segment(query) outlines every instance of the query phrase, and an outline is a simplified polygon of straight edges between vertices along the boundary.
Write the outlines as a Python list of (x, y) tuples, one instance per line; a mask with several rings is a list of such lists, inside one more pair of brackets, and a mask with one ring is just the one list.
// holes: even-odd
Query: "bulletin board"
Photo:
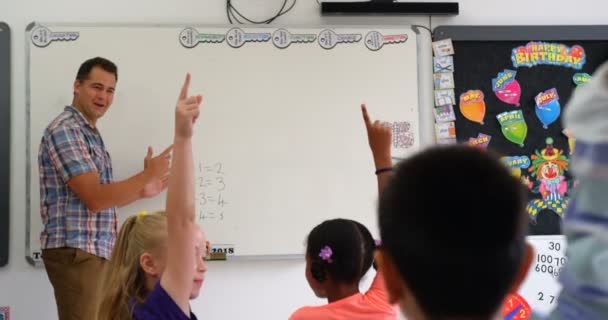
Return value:
[[(440, 26), (434, 30), (434, 41), (449, 40), (453, 46), (453, 52), (449, 57), (434, 61), (436, 96), (453, 98), (435, 111), (437, 132), (445, 134), (437, 141), (446, 143), (459, 142), (494, 151), (503, 156), (503, 161), (530, 191), (526, 210), (529, 220), (529, 241), (537, 253), (527, 278), (517, 294), (510, 296), (505, 307), (505, 316), (532, 310), (542, 313), (550, 311), (555, 305), (561, 288), (557, 280), (566, 262), (566, 242), (561, 230), (562, 221), (576, 184), (568, 169), (569, 160), (576, 141), (562, 124), (561, 117), (573, 92), (588, 81), (599, 66), (608, 59), (608, 26)], [(492, 216), (492, 208), (488, 208), (488, 217)]]

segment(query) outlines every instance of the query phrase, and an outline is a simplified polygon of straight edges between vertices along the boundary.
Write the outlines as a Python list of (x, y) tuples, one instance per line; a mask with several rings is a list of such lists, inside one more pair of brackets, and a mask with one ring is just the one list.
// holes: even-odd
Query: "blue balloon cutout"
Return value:
[(556, 89), (552, 88), (544, 92), (539, 93), (535, 98), (536, 104), (535, 110), (537, 116), (543, 125), (543, 129), (548, 129), (548, 126), (559, 118), (561, 111), (561, 107), (559, 103), (559, 97)]
[(559, 117), (561, 112), (561, 107), (558, 100), (556, 100), (549, 103), (539, 107), (538, 104), (535, 108), (536, 114), (539, 119), (543, 125), (543, 129), (547, 129), (549, 125), (556, 121)]

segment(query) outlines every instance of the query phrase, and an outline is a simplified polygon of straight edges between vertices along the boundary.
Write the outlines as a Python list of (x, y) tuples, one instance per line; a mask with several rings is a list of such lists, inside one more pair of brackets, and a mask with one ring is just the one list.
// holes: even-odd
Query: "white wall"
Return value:
[[(25, 51), (24, 32), (26, 25), (32, 21), (67, 22), (192, 23), (226, 24), (225, 0), (108, 0), (101, 2), (81, 0), (0, 0), (0, 20), (8, 23), (12, 30), (12, 152), (10, 261), (8, 266), (0, 270), (0, 306), (10, 305), (12, 319), (56, 319), (56, 314), (51, 288), (43, 270), (31, 268), (25, 261), (25, 131)], [(223, 262), (211, 263), (207, 282), (199, 299), (192, 304), (200, 319), (236, 319), (243, 318), (266, 319), (285, 319), (298, 306), (324, 302), (315, 298), (308, 288), (303, 275), (304, 264), (300, 261), (269, 261), (263, 262)], [(461, 15), (457, 17), (432, 19), (432, 26), (449, 24), (468, 25), (606, 24), (605, 13), (608, 8), (608, 2), (597, 0), (579, 0), (574, 7), (569, 2), (549, 0), (513, 0), (509, 1), (461, 0)], [(293, 25), (346, 24), (429, 24), (428, 17), (353, 18), (345, 17), (322, 19), (316, 0), (299, 0), (292, 12), (277, 20), (277, 24)], [(279, 9), (283, 0), (234, 0), (234, 5), (247, 15), (255, 19), (265, 19)]]

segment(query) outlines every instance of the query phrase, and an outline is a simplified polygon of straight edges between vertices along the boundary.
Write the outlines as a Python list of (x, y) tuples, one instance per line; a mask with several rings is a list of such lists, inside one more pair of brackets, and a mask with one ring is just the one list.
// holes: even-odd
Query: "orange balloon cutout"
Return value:
[(478, 90), (470, 90), (460, 95), (460, 110), (464, 117), (471, 121), (479, 123), (483, 125), (484, 124), (483, 120), (486, 112), (486, 106), (484, 100), (484, 95), (482, 91)]

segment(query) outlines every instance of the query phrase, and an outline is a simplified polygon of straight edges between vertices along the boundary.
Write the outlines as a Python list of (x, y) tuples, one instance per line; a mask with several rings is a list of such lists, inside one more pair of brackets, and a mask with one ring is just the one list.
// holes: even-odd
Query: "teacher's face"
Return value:
[(97, 120), (102, 117), (112, 104), (116, 83), (116, 78), (114, 74), (106, 71), (100, 67), (94, 67), (91, 71), (86, 79), (81, 81), (76, 80), (74, 84), (74, 107), (81, 111), (85, 117), (94, 126)]

